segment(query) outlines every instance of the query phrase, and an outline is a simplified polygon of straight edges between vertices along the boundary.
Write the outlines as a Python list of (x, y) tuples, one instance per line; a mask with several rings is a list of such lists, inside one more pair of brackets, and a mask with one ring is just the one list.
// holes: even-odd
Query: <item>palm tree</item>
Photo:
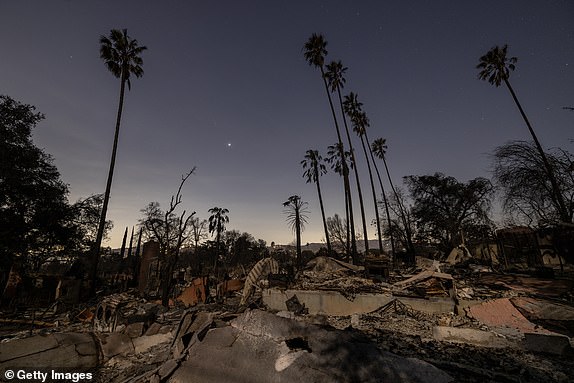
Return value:
[(307, 217), (306, 213), (308, 212), (306, 208), (307, 202), (303, 202), (300, 196), (294, 195), (289, 197), (287, 201), (283, 203), (283, 206), (287, 208), (283, 211), (287, 216), (287, 220), (296, 236), (297, 265), (297, 270), (300, 270), (302, 261), (301, 252), (301, 233), (304, 228), (304, 224), (307, 223)]
[[(326, 47), (327, 43), (322, 35), (314, 33), (304, 45), (304, 56), (309, 64), (320, 69), (321, 75), (328, 99), (337, 135), (338, 141), (343, 152), (344, 148), (339, 126), (325, 74), (324, 65), (325, 57), (328, 53)], [(346, 209), (348, 221), (351, 221), (351, 244), (353, 259), (356, 255), (356, 241), (352, 211), (352, 205), (349, 181), (348, 172), (348, 168), (345, 164), (343, 168), (343, 175)], [(339, 156), (344, 159), (345, 157), (342, 151)]]
[[(326, 161), (330, 164), (333, 171), (341, 176), (345, 175), (345, 168), (348, 175), (347, 160), (350, 156), (350, 152), (344, 150), (341, 143), (336, 143), (327, 147), (327, 156)], [(350, 226), (349, 219), (345, 218), (346, 234), (347, 237), (346, 242), (346, 254), (352, 256), (354, 261), (357, 253), (351, 251), (351, 241), (352, 236), (350, 233)], [(349, 195), (345, 193), (345, 211), (346, 217), (349, 217)]]
[(571, 220), (569, 212), (562, 193), (558, 185), (554, 172), (538, 139), (512, 87), (509, 81), (510, 72), (515, 70), (515, 65), (517, 61), (516, 57), (507, 58), (507, 52), (508, 46), (504, 45), (502, 48), (498, 46), (494, 47), (479, 59), (479, 63), (476, 68), (480, 70), (478, 76), (479, 79), (487, 81), (494, 86), (499, 87), (504, 82), (520, 112), (525, 122), (532, 137), (543, 162), (546, 172), (551, 184), (554, 203), (557, 208), (560, 218), (564, 222), (570, 222)]
[[(383, 249), (381, 225), (375, 188), (371, 165), (368, 153), (370, 153), (373, 164), (376, 166), (368, 140), (367, 132), (366, 128), (370, 126), (366, 113), (362, 109), (362, 103), (358, 101), (357, 94), (352, 92), (345, 97), (344, 106), (345, 112), (349, 117), (353, 125), (353, 130), (360, 138), (368, 169), (373, 200), (374, 204), (376, 220), (379, 248), (382, 254)], [(377, 170), (378, 174), (389, 227), (391, 224), (388, 203), (383, 185)], [(394, 260), (395, 254), (394, 239), (391, 231), (391, 243), (392, 257)]]
[(307, 150), (305, 158), (301, 163), (304, 170), (303, 178), (306, 178), (306, 183), (315, 182), (317, 189), (321, 211), (327, 246), (328, 254), (331, 255), (331, 245), (327, 225), (319, 179), (321, 175), (327, 174), (327, 171), (321, 156), (317, 150)]
[[(331, 92), (337, 92), (341, 112), (343, 119), (348, 145), (354, 170), (359, 200), (365, 243), (365, 254), (368, 254), (369, 248), (368, 242), (367, 227), (363, 200), (358, 171), (357, 164), (346, 118), (345, 117), (344, 108), (341, 93), (341, 89), (344, 87), (345, 79), (344, 75), (347, 69), (347, 68), (342, 65), (341, 61), (334, 61), (327, 65), (327, 70), (325, 74), (330, 88)], [(353, 215), (350, 216), (352, 231), (354, 228)], [(351, 215), (352, 213), (352, 207), (351, 198), (349, 198), (350, 203), (349, 207)]]
[(216, 258), (214, 268), (215, 269), (219, 255), (219, 252), (222, 232), (225, 230), (225, 224), (229, 222), (229, 218), (226, 214), (230, 211), (225, 208), (213, 207), (207, 211), (212, 214), (209, 218), (209, 232), (213, 235), (214, 231), (216, 234)]
[(127, 257), (131, 260), (132, 254), (133, 239), (134, 235), (134, 226), (132, 226), (132, 228), (129, 245)]
[[(386, 160), (386, 156), (385, 156), (387, 148), (386, 139), (382, 138), (377, 138), (379, 139), (375, 139), (371, 146), (372, 153), (380, 159), (382, 159), (385, 167), (386, 172), (392, 191), (397, 201), (399, 209), (400, 217), (403, 222), (405, 228), (405, 232), (407, 241), (407, 251), (411, 258), (411, 261), (414, 261), (415, 250), (412, 241), (412, 234), (410, 231), (410, 226), (407, 221), (405, 211), (400, 198), (399, 197), (392, 181)], [(377, 170), (377, 174), (379, 174), (378, 169)], [(380, 180), (380, 174), (379, 176), (379, 182)]]
[(132, 74), (137, 77), (142, 77), (144, 72), (142, 67), (143, 61), (140, 55), (147, 47), (143, 46), (139, 46), (137, 40), (130, 38), (127, 33), (127, 29), (120, 30), (111, 29), (109, 37), (103, 36), (100, 37), (100, 57), (104, 62), (109, 71), (116, 77), (120, 79), (120, 94), (117, 115), (113, 147), (103, 204), (95, 243), (93, 253), (91, 276), (92, 284), (91, 290), (93, 296), (95, 292), (95, 284), (97, 276), (97, 267), (99, 260), (100, 249), (106, 222), (106, 217), (110, 194), (116, 157), (119, 134), (124, 98), (125, 87), (126, 83), (130, 91), (131, 85), (130, 78)]
[(120, 258), (124, 258), (124, 256), (126, 248), (126, 243), (128, 231), (128, 227), (126, 227), (125, 230), (124, 234), (121, 248), (120, 253)]

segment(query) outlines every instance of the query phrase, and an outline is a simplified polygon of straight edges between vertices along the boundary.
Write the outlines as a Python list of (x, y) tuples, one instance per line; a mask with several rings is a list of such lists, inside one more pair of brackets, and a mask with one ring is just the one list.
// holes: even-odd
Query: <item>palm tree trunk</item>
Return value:
[(216, 275), (216, 269), (218, 261), (219, 256), (220, 240), (221, 228), (221, 224), (219, 218), (218, 216), (218, 218), (216, 230), (217, 231), (216, 238), (216, 253), (214, 267), (214, 275)]
[(316, 177), (316, 182), (321, 211), (323, 222), (326, 240), (327, 245), (328, 255), (331, 256), (331, 252), (332, 250), (327, 226), (325, 213), (324, 208), (321, 191), (319, 177), (320, 177), (319, 170), (316, 162), (314, 165), (314, 170)]
[(128, 259), (131, 259), (132, 255), (133, 238), (134, 236), (134, 226), (132, 226), (132, 228), (129, 245), (128, 252), (128, 256), (127, 254)]
[(541, 157), (552, 187), (553, 200), (558, 208), (560, 219), (564, 222), (571, 223), (572, 217), (567, 208), (561, 191), (559, 187), (552, 168), (536, 135), (510, 83), (506, 77), (504, 81), (527, 126)]
[(348, 204), (349, 197), (347, 193), (345, 191), (345, 218), (346, 216), (345, 223), (345, 231), (346, 237), (345, 248), (346, 254), (344, 259), (349, 260), (349, 256), (351, 255), (351, 241), (349, 218), (349, 202)]
[[(379, 214), (375, 188), (372, 171), (367, 151), (365, 144), (365, 139), (362, 134), (360, 136), (361, 142), (364, 154), (367, 164), (368, 171), (369, 175), (372, 194), (374, 204), (376, 219), (377, 230), (379, 246), (379, 250), (382, 255), (383, 250), (382, 239), (381, 227)], [(388, 210), (387, 213), (388, 216)], [(386, 202), (386, 197), (385, 200)]]
[(302, 263), (301, 244), (301, 227), (299, 207), (295, 207), (295, 216), (296, 222), (295, 220), (296, 236), (296, 249), (297, 255), (296, 259), (297, 265), (297, 271), (301, 270)]
[(347, 200), (346, 205), (348, 209), (347, 216), (347, 222), (349, 223), (351, 232), (351, 254), (354, 261), (356, 262), (356, 257), (357, 253), (356, 246), (356, 237), (355, 233), (352, 203), (349, 180), (348, 169), (344, 153), (343, 143), (335, 111), (326, 78), (325, 77), (323, 66), (320, 66), (321, 76), (322, 77), (327, 94), (330, 107), (334, 121), (341, 153), (340, 154), (343, 167), (343, 176), (345, 193)]
[(345, 115), (340, 88), (341, 87), (337, 86), (337, 90), (340, 106), (347, 138), (349, 145), (351, 156), (351, 160), (354, 166), (354, 170), (357, 187), (357, 191), (359, 199), (362, 222), (364, 235), (365, 249), (365, 255), (368, 254), (369, 249), (367, 228), (365, 214), (364, 206), (358, 171), (357, 162), (355, 156), (353, 147)]
[(141, 241), (143, 228), (140, 227), (137, 244), (135, 252), (135, 255), (132, 262), (132, 266), (133, 276), (132, 283), (134, 287), (137, 287), (139, 280), (140, 263)]
[(374, 157), (368, 137), (365, 132), (365, 137), (367, 144), (369, 148), (370, 156), (374, 166), (378, 179), (381, 189), (387, 217), (387, 222), (389, 229), (390, 236), (391, 242), (391, 267), (395, 261), (396, 255), (396, 251), (390, 216), (389, 211), (388, 201), (382, 181), (379, 170)]
[(110, 196), (112, 182), (118, 143), (120, 126), (122, 113), (126, 80), (124, 75), (122, 73), (119, 103), (118, 107), (115, 131), (113, 147), (107, 181), (103, 204), (95, 243), (92, 256), (92, 266), (90, 278), (91, 282), (90, 293), (91, 296), (95, 296), (96, 289), (97, 271), (99, 261), (101, 244), (105, 227), (107, 210)]

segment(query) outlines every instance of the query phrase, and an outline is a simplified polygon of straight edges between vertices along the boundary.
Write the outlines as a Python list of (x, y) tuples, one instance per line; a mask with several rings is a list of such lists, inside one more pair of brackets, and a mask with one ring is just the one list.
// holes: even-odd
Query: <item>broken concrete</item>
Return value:
[(170, 333), (157, 333), (157, 334), (146, 336), (142, 336), (131, 340), (134, 347), (134, 354), (140, 354), (147, 351), (153, 347), (163, 343), (171, 342), (174, 336)]
[(574, 336), (574, 308), (570, 306), (547, 300), (528, 297), (516, 297), (510, 299), (513, 305), (530, 321), (543, 326), (548, 329), (571, 337)]
[(10, 368), (26, 367), (45, 368), (64, 368), (87, 369), (97, 367), (99, 359), (99, 347), (94, 337), (88, 333), (57, 333), (44, 336), (35, 336), (23, 339), (17, 339), (7, 342), (3, 342), (0, 348), (0, 371)]
[(135, 350), (134, 346), (131, 339), (128, 335), (121, 333), (111, 333), (107, 334), (100, 334), (99, 338), (100, 340), (101, 348), (104, 360), (108, 360), (118, 355), (125, 356), (130, 354), (134, 354)]
[(531, 351), (559, 355), (565, 355), (571, 351), (571, 345), (568, 337), (560, 335), (554, 334), (526, 333), (525, 335), (524, 344), (525, 348)]
[(326, 329), (284, 318), (262, 311), (255, 310), (246, 312), (241, 316), (231, 322), (231, 326), (209, 330), (202, 341), (195, 344), (189, 351), (189, 357), (170, 377), (169, 382), (182, 382), (199, 381), (208, 383), (213, 382), (286, 382), (297, 381), (320, 382), (379, 382), (383, 381), (404, 382), (452, 382), (452, 378), (432, 365), (416, 359), (398, 357), (392, 354), (379, 351), (376, 346), (358, 333)]

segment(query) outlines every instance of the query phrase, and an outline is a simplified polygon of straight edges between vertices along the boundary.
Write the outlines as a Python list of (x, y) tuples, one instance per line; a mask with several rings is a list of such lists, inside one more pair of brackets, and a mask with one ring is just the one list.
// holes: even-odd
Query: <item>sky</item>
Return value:
[[(544, 147), (574, 150), (574, 112), (563, 107), (574, 107), (574, 1), (324, 1), (302, 0), (280, 1), (141, 1), (1, 0), (0, 5), (0, 93), (34, 106), (47, 117), (34, 129), (33, 142), (52, 156), (64, 182), (69, 185), (71, 202), (104, 191), (112, 148), (120, 84), (99, 59), (99, 38), (113, 29), (127, 28), (129, 36), (148, 48), (142, 55), (144, 77), (132, 79), (131, 91), (126, 94), (108, 216), (115, 226), (104, 246), (120, 247), (125, 227), (136, 225), (142, 216), (140, 210), (154, 200), (165, 208), (178, 187), (183, 173), (197, 167), (182, 190), (183, 208), (206, 220), (209, 207), (227, 207), (230, 220), (227, 228), (247, 232), (266, 241), (284, 244), (294, 241), (282, 204), (290, 195), (300, 195), (310, 211), (302, 243), (323, 241), (322, 223), (315, 184), (306, 184), (300, 162), (309, 148), (326, 155), (327, 146), (335, 143), (337, 138), (319, 71), (307, 64), (301, 48), (313, 32), (323, 34), (328, 43), (327, 62), (340, 59), (347, 68), (344, 93), (356, 92), (371, 122), (369, 139), (386, 138), (388, 146), (387, 158), (394, 183), (401, 185), (403, 176), (441, 172), (463, 181), (491, 175), (493, 148), (512, 140), (528, 140), (530, 135), (508, 91), (477, 80), (477, 60), (495, 45), (509, 44), (509, 55), (518, 57), (517, 69), (511, 74), (511, 82)], [(321, 178), (327, 216), (345, 215), (341, 178), (332, 172)], [(363, 190), (369, 190), (368, 176), (359, 141), (355, 140)], [(368, 220), (374, 219), (371, 195), (364, 191)], [(374, 239), (375, 227), (369, 227), (369, 236)], [(360, 221), (355, 201), (357, 228)]]

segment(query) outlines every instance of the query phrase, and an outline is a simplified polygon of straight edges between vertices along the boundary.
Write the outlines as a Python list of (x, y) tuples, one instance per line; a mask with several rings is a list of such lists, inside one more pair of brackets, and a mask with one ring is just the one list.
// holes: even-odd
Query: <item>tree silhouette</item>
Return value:
[[(35, 145), (32, 140), (32, 132), (36, 125), (44, 118), (43, 114), (35, 112), (35, 106), (23, 104), (7, 96), (0, 95), (0, 269), (9, 270), (14, 259), (20, 258), (25, 264), (31, 254), (39, 255), (43, 253), (63, 249), (67, 252), (71, 251), (70, 245), (81, 242), (87, 237), (82, 227), (91, 227), (81, 224), (82, 216), (81, 212), (89, 213), (89, 206), (70, 206), (67, 199), (68, 187), (62, 180), (51, 156)], [(78, 236), (81, 241), (74, 239)]]
[(225, 228), (225, 224), (229, 222), (229, 218), (227, 215), (229, 212), (229, 210), (225, 208), (213, 207), (207, 211), (212, 214), (209, 218), (209, 233), (213, 234), (214, 232), (216, 235), (216, 255), (215, 259), (214, 270), (217, 265), (217, 261), (220, 254), (221, 235)]
[(120, 252), (120, 258), (124, 258), (126, 247), (126, 243), (128, 231), (128, 227), (126, 227), (125, 230), (122, 242), (122, 244)]
[[(359, 176), (356, 159), (348, 126), (345, 114), (341, 91), (346, 81), (344, 75), (347, 69), (347, 68), (342, 65), (341, 61), (334, 61), (327, 65), (327, 70), (325, 74), (330, 88), (331, 92), (336, 92), (338, 97), (341, 112), (346, 134), (350, 155), (350, 159), (353, 166), (360, 206), (365, 245), (365, 254), (367, 254), (369, 250), (367, 228), (364, 206)], [(350, 202), (349, 209), (350, 219), (350, 223), (352, 230), (352, 234), (354, 237), (354, 222), (352, 206), (352, 202)], [(350, 197), (348, 201), (353, 201)]]
[[(342, 148), (342, 143), (336, 143), (327, 147), (327, 156), (326, 161), (330, 164), (333, 171), (343, 177), (344, 175), (344, 171), (347, 167), (347, 161), (343, 160), (344, 159), (350, 157), (350, 153)], [(352, 246), (351, 244), (352, 238), (349, 219), (345, 218), (346, 233), (347, 237), (346, 243), (348, 246), (346, 249), (346, 255), (351, 255), (355, 259), (356, 252), (351, 251)], [(345, 192), (345, 216), (349, 217), (349, 197)]]
[(287, 220), (296, 236), (297, 265), (297, 270), (301, 269), (301, 264), (302, 260), (301, 253), (301, 233), (304, 228), (304, 224), (307, 223), (307, 214), (308, 212), (306, 208), (307, 202), (303, 202), (300, 196), (294, 195), (287, 198), (289, 199), (282, 204), (286, 208), (283, 213), (287, 215)]
[[(339, 144), (341, 149), (340, 158), (345, 158), (342, 138), (340, 130), (326, 76), (324, 65), (325, 57), (328, 53), (326, 48), (327, 43), (322, 35), (313, 33), (304, 46), (304, 56), (308, 63), (313, 66), (319, 68), (328, 99), (331, 112), (333, 118)], [(342, 168), (342, 172), (345, 196), (346, 214), (351, 224), (351, 251), (354, 259), (356, 255), (356, 240), (354, 228), (354, 224), (352, 214), (352, 203), (348, 173), (348, 166), (344, 165)]]
[(327, 171), (321, 156), (317, 150), (307, 150), (305, 158), (301, 163), (304, 170), (303, 176), (306, 180), (307, 183), (313, 182), (316, 184), (321, 211), (323, 223), (327, 246), (328, 254), (331, 254), (332, 249), (327, 226), (326, 219), (319, 178), (323, 175), (327, 173)]
[(147, 47), (143, 46), (139, 46), (137, 40), (130, 38), (127, 33), (127, 29), (120, 30), (111, 29), (109, 37), (103, 36), (100, 37), (100, 57), (104, 62), (109, 71), (116, 77), (120, 79), (120, 93), (112, 153), (99, 225), (93, 252), (91, 276), (92, 284), (91, 288), (92, 296), (95, 292), (95, 284), (97, 276), (97, 267), (99, 260), (100, 249), (104, 231), (115, 163), (124, 98), (125, 87), (127, 83), (128, 90), (131, 90), (131, 85), (130, 78), (132, 74), (137, 77), (142, 77), (144, 72), (142, 67), (143, 61), (140, 55)]
[[(414, 245), (412, 241), (412, 233), (408, 224), (406, 217), (405, 209), (402, 203), (402, 199), (399, 197), (392, 181), (386, 160), (386, 156), (385, 156), (387, 148), (386, 139), (382, 138), (377, 138), (379, 139), (375, 139), (371, 146), (372, 152), (377, 157), (382, 160), (386, 171), (387, 177), (393, 193), (398, 203), (399, 211), (401, 219), (405, 228), (407, 240), (407, 251), (410, 257), (410, 261), (414, 261), (415, 251)], [(379, 174), (377, 167), (377, 174)], [(380, 174), (379, 179), (380, 181)]]
[(142, 211), (145, 217), (140, 221), (140, 225), (145, 228), (149, 236), (159, 243), (161, 260), (161, 297), (163, 306), (168, 307), (169, 303), (169, 297), (172, 287), (172, 276), (179, 258), (181, 248), (190, 234), (188, 227), (190, 222), (196, 213), (195, 211), (186, 216), (186, 209), (179, 216), (175, 212), (178, 207), (182, 202), (182, 189), (186, 181), (195, 172), (195, 166), (191, 171), (181, 177), (181, 181), (176, 194), (171, 197), (169, 208), (165, 212), (161, 210), (158, 202), (152, 202)]
[(507, 52), (508, 46), (505, 44), (502, 48), (498, 46), (494, 47), (484, 55), (480, 57), (479, 63), (476, 67), (479, 71), (478, 78), (484, 80), (498, 88), (503, 82), (509, 91), (523, 118), (533, 139), (551, 184), (552, 192), (552, 198), (557, 206), (560, 218), (564, 222), (571, 223), (571, 216), (563, 195), (559, 187), (552, 167), (526, 115), (509, 81), (510, 72), (515, 70), (515, 65), (518, 59), (514, 57), (507, 58)]
[[(553, 225), (560, 221), (559, 208), (552, 196), (552, 189), (541, 158), (538, 154), (535, 144), (531, 141), (512, 141), (496, 148), (493, 154), (493, 176), (503, 197), (503, 208), (512, 220), (517, 219), (521, 224), (541, 226)], [(574, 156), (565, 150), (558, 148), (547, 153), (547, 157), (553, 168), (563, 194), (569, 202), (569, 220), (571, 221), (574, 214), (574, 166)]]
[[(383, 250), (382, 237), (382, 233), (376, 193), (371, 165), (371, 161), (376, 165), (368, 139), (367, 132), (367, 128), (370, 124), (365, 112), (362, 109), (362, 103), (358, 101), (357, 94), (352, 92), (345, 96), (344, 106), (345, 112), (349, 117), (353, 126), (353, 130), (360, 138), (368, 169), (373, 200), (374, 204), (379, 247), (381, 254)], [(388, 202), (386, 196), (384, 187), (377, 169), (384, 204), (386, 212), (389, 228), (391, 225)], [(395, 254), (395, 248), (393, 235), (391, 231), (391, 245), (392, 257), (394, 260)], [(371, 158), (369, 160), (369, 153)]]
[(455, 178), (439, 173), (433, 175), (415, 176), (404, 177), (410, 193), (414, 202), (413, 213), (417, 223), (418, 234), (438, 244), (439, 248), (447, 254), (460, 243), (460, 233), (464, 230), (465, 236), (476, 239), (480, 238), (485, 228), (489, 228), (491, 224), (489, 214), (491, 203), (491, 197), (494, 190), (490, 181), (484, 178), (479, 177), (464, 183), (459, 182)]

